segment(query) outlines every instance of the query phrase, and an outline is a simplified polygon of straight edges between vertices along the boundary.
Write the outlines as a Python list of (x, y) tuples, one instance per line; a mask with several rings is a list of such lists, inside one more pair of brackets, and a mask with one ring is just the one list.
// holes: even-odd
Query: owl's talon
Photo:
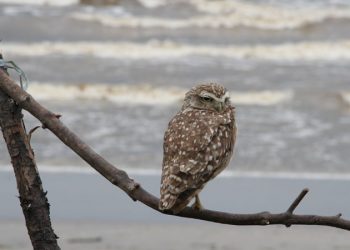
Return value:
[(195, 201), (191, 207), (194, 209), (199, 211), (204, 209), (204, 208), (201, 203), (198, 195), (195, 196)]

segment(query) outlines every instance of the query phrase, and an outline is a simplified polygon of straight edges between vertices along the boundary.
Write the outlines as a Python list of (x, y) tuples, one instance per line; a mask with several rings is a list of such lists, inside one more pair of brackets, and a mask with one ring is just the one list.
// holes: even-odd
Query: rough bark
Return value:
[[(34, 250), (56, 250), (60, 249), (57, 243), (57, 238), (51, 226), (49, 204), (42, 186), (42, 182), (37, 169), (33, 151), (32, 151), (28, 137), (23, 122), (21, 108), (6, 94), (0, 88), (0, 124), (2, 131), (11, 159), (16, 178), (17, 186), (19, 193), (20, 204), (25, 218), (27, 228)], [(0, 67), (0, 73), (5, 76), (7, 75)]]
[[(159, 211), (158, 207), (159, 199), (146, 191), (137, 183), (128, 176), (126, 172), (115, 167), (95, 152), (75, 134), (59, 120), (60, 115), (55, 114), (39, 104), (33, 97), (24, 91), (15, 84), (4, 74), (0, 73), (0, 88), (15, 100), (18, 105), (29, 112), (34, 116), (41, 121), (44, 127), (52, 131), (58, 138), (75, 152), (91, 166), (109, 181), (123, 190), (135, 201), (139, 201), (155, 210), (164, 213), (168, 212)], [(347, 230), (350, 230), (350, 221), (342, 219), (340, 214), (333, 216), (303, 215), (297, 215), (293, 213), (295, 209), (309, 190), (304, 189), (285, 212), (274, 214), (268, 212), (264, 212), (252, 214), (235, 214), (209, 210), (196, 210), (188, 207), (176, 215), (172, 214), (171, 215), (203, 220), (226, 224), (237, 225), (261, 225), (263, 226), (275, 224), (281, 224), (288, 227), (294, 224), (305, 225), (319, 225), (335, 227)]]

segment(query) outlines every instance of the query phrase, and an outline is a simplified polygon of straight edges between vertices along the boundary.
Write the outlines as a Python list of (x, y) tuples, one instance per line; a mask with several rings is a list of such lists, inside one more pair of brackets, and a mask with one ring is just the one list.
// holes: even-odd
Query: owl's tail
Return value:
[(159, 205), (159, 209), (163, 211), (170, 210), (172, 210), (172, 208), (175, 204), (178, 196), (170, 193), (164, 193), (166, 194), (161, 194)]
[(170, 211), (174, 214), (178, 214), (180, 212), (187, 206), (189, 198), (188, 200), (183, 200), (181, 196), (176, 195), (169, 193), (164, 194), (166, 195), (161, 195), (160, 201), (159, 204), (159, 209), (163, 211)]

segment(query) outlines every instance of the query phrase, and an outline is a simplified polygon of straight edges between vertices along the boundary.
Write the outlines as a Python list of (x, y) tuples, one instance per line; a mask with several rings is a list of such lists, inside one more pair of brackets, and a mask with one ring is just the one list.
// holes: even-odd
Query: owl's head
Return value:
[(205, 84), (200, 84), (194, 87), (186, 93), (183, 106), (182, 105), (182, 110), (190, 107), (199, 109), (210, 110), (215, 111), (220, 113), (230, 107), (231, 105), (228, 92), (224, 86), (214, 83), (207, 83)]

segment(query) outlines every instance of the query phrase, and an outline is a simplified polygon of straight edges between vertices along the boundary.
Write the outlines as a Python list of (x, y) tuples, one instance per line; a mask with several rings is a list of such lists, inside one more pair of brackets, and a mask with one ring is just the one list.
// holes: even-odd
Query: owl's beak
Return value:
[(215, 107), (215, 109), (219, 112), (221, 112), (223, 109), (223, 104), (225, 103), (221, 102), (216, 102)]

